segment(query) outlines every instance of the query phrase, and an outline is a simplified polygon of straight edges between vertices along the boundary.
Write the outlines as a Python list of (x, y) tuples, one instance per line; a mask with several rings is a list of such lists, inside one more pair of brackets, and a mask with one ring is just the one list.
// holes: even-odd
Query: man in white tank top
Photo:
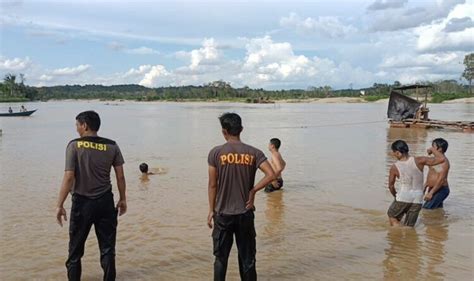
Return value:
[[(423, 203), (424, 187), (423, 180), (423, 172), (424, 166), (433, 166), (444, 162), (445, 158), (442, 153), (431, 148), (428, 149), (428, 153), (432, 154), (436, 157), (411, 157), (409, 154), (409, 148), (405, 141), (398, 140), (391, 144), (393, 155), (398, 161), (391, 166), (390, 170), (388, 187), (395, 200), (391, 205), (388, 210), (389, 221), (391, 226), (399, 226), (404, 216), (406, 217), (402, 225), (414, 227)], [(399, 185), (396, 190), (395, 183), (398, 178)]]

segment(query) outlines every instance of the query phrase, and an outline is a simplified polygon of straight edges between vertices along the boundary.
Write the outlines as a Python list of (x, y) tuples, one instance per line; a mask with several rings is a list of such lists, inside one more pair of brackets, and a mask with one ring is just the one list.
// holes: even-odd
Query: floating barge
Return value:
[[(410, 86), (399, 87), (391, 91), (387, 113), (389, 120), (390, 127), (397, 128), (408, 128), (431, 129), (438, 129), (451, 130), (474, 133), (474, 122), (470, 121), (445, 121), (429, 119), (428, 116), (429, 110), (427, 106), (427, 100), (428, 92), (431, 86), (423, 85), (408, 85)], [(416, 90), (416, 94), (417, 100), (404, 95), (404, 90), (412, 90)], [(424, 88), (424, 102), (419, 102), (419, 90)]]

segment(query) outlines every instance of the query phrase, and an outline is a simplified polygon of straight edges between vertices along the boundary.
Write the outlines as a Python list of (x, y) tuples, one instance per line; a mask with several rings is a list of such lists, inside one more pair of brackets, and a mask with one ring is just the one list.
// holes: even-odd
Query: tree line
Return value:
[[(347, 89), (335, 90), (328, 86), (312, 86), (305, 89), (275, 90), (265, 90), (261, 88), (250, 88), (246, 86), (241, 88), (233, 88), (230, 83), (221, 80), (198, 86), (176, 86), (149, 88), (136, 84), (107, 86), (99, 85), (69, 85), (42, 87), (26, 86), (24, 74), (6, 74), (0, 86), (0, 101), (26, 101), (60, 99), (93, 99), (114, 100), (118, 99), (144, 101), (165, 100), (244, 100), (248, 102), (263, 102), (282, 99), (301, 99), (335, 97), (357, 97), (362, 96), (369, 101), (388, 97), (391, 90), (400, 86), (400, 82), (396, 81), (391, 84), (383, 83), (375, 83), (370, 87), (359, 89)], [(435, 101), (464, 97), (471, 93), (471, 83), (474, 76), (474, 53), (466, 55), (464, 62), (465, 69), (461, 76), (468, 81), (470, 85), (465, 85), (455, 80), (445, 80), (433, 82), (421, 82), (421, 84), (432, 86), (432, 95)]]

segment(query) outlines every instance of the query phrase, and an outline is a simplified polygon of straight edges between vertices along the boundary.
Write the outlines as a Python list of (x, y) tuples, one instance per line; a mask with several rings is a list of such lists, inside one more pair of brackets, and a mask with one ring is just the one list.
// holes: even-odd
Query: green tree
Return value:
[(465, 65), (465, 69), (463, 73), (462, 72), (462, 77), (466, 79), (469, 83), (469, 92), (472, 96), (472, 81), (474, 77), (474, 53), (470, 53), (465, 56), (463, 64)]
[(4, 78), (4, 83), (9, 90), (10, 91), (10, 95), (12, 98), (16, 87), (16, 75), (9, 73), (10, 74), (6, 74)]

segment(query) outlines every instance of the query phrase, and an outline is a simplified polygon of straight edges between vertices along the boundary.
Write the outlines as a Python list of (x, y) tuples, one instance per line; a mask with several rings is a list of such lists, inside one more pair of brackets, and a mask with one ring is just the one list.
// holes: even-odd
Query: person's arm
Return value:
[(209, 179), (208, 182), (208, 191), (209, 207), (209, 211), (207, 221), (208, 227), (211, 228), (213, 227), (212, 221), (213, 219), (215, 205), (217, 190), (217, 168), (213, 166), (209, 165), (208, 170)]
[(265, 160), (261, 165), (260, 163), (259, 169), (263, 172), (265, 176), (250, 190), (248, 202), (247, 200), (246, 205), (246, 209), (253, 209), (254, 207), (255, 194), (260, 190), (262, 189), (271, 182), (276, 179), (275, 173), (274, 172), (271, 166), (268, 161), (269, 160)]
[(439, 151), (435, 149), (431, 148), (428, 148), (427, 151), (429, 155), (433, 154), (435, 156), (433, 157), (429, 157), (423, 156), (419, 157), (415, 157), (415, 162), (416, 160), (417, 164), (429, 166), (434, 166), (442, 163), (445, 162), (446, 157)]
[(444, 163), (442, 169), (442, 170), (438, 175), (436, 182), (432, 188), (430, 190), (424, 197), (425, 201), (430, 201), (435, 193), (441, 188), (444, 182), (447, 177), (449, 170), (449, 163)]
[(64, 203), (69, 193), (72, 188), (73, 182), (74, 184), (75, 175), (74, 171), (65, 171), (63, 178), (62, 184), (59, 193), (58, 200), (56, 208), (56, 218), (58, 223), (62, 228), (63, 224), (62, 219), (64, 219), (64, 221), (67, 221), (67, 215), (66, 211), (63, 206)]
[(398, 173), (398, 171), (395, 165), (393, 164), (390, 169), (389, 176), (388, 188), (389, 188), (391, 194), (395, 197), (396, 197), (396, 194), (395, 183)]
[(116, 207), (119, 212), (119, 217), (127, 212), (126, 191), (126, 183), (124, 174), (123, 165), (117, 165), (119, 166), (114, 166), (115, 176), (116, 174), (117, 185), (119, 192), (119, 200)]

